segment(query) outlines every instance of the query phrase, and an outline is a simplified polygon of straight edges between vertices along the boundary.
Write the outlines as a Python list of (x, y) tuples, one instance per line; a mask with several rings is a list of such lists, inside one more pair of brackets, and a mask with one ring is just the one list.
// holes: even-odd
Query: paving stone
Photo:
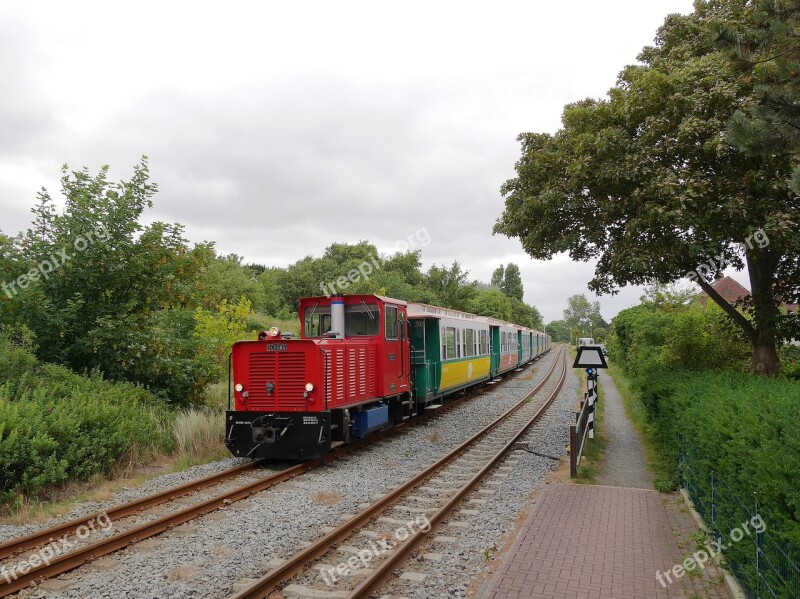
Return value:
[(682, 550), (675, 538), (676, 516), (670, 516), (658, 491), (631, 488), (564, 484), (549, 484), (520, 529), (512, 546), (505, 555), (484, 595), (488, 599), (532, 597), (554, 599), (637, 599), (706, 599), (731, 598), (724, 588), (704, 586), (709, 567), (699, 576), (686, 576), (663, 588), (658, 582), (654, 573), (669, 571), (674, 565), (679, 564), (695, 550), (692, 542)]

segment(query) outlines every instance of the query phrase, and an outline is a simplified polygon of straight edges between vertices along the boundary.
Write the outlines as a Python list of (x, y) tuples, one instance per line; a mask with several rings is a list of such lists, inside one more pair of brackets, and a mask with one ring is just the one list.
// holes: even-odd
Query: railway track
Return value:
[[(22, 571), (0, 565), (0, 597), (4, 597), (84, 565), (101, 557), (128, 547), (221, 508), (268, 489), (333, 461), (347, 454), (365, 447), (383, 438), (396, 434), (410, 425), (437, 418), (460, 404), (460, 400), (475, 397), (479, 392), (452, 401), (409, 422), (405, 422), (338, 449), (319, 459), (299, 464), (196, 502), (185, 508), (90, 543), (70, 543), (77, 546), (71, 551), (52, 555), (48, 560), (26, 560), (30, 567)], [(116, 525), (120, 519), (140, 515), (146, 510), (158, 507), (188, 496), (257, 472), (258, 461), (240, 465), (206, 477), (133, 501), (0, 544), (0, 560), (7, 560), (61, 540), (75, 537), (81, 530), (104, 518)]]
[[(360, 512), (235, 595), (234, 599), (262, 599), (278, 589), (285, 597), (326, 597), (367, 598), (375, 594), (409, 555), (500, 463), (535, 422), (539, 420), (559, 393), (566, 378), (565, 350), (561, 350), (548, 374), (527, 396), (469, 439), (414, 477), (378, 499)], [(532, 400), (559, 370), (555, 388), (540, 405), (534, 405)], [(286, 584), (299, 577), (298, 583)], [(477, 500), (476, 505), (481, 505), (484, 500)]]

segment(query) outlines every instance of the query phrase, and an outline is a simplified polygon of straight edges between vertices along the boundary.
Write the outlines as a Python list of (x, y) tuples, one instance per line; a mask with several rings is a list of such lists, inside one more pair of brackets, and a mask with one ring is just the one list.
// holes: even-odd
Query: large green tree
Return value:
[(796, 0), (759, 0), (748, 4), (741, 19), (723, 24), (721, 38), (724, 46), (729, 48), (745, 73), (753, 80), (754, 93), (732, 117), (728, 130), (728, 137), (731, 143), (750, 155), (768, 158), (772, 154), (790, 152), (795, 158), (791, 187), (796, 194), (800, 193), (800, 2)]
[(502, 291), (511, 298), (514, 298), (520, 301), (523, 300), (524, 291), (520, 269), (515, 263), (509, 263), (505, 270), (502, 286)]
[(189, 247), (180, 226), (157, 222), (144, 226), (139, 221), (144, 210), (150, 206), (158, 187), (150, 181), (147, 163), (144, 157), (128, 181), (111, 182), (105, 166), (93, 177), (87, 170), (71, 171), (64, 165), (61, 181), (64, 209), (60, 212), (46, 190), (40, 191), (33, 227), (16, 241), (17, 269), (9, 300), (17, 324), (26, 324), (36, 334), (37, 354), (41, 360), (67, 365), (78, 372), (97, 369), (110, 378), (133, 381), (177, 402), (197, 395), (210, 378), (209, 364), (197, 358), (197, 347), (193, 339), (194, 327), (193, 308), (198, 301), (197, 288), (202, 272), (214, 255), (210, 244)]
[(547, 324), (546, 329), (547, 334), (551, 335), (553, 342), (570, 342), (570, 332), (571, 330), (568, 324), (563, 320), (556, 320)]
[[(494, 231), (521, 239), (524, 249), (534, 258), (547, 259), (562, 251), (579, 261), (598, 260), (594, 277), (588, 286), (600, 294), (628, 284), (669, 283), (690, 275), (744, 332), (752, 345), (752, 372), (774, 374), (781, 368), (775, 345), (797, 329), (797, 321), (781, 314), (780, 302), (796, 294), (800, 277), (800, 208), (788, 182), (794, 158), (789, 149), (779, 148), (768, 156), (747, 154), (728, 142), (727, 131), (735, 112), (754, 98), (754, 79), (719, 38), (726, 24), (741, 25), (751, 18), (748, 0), (698, 0), (691, 15), (670, 15), (659, 30), (655, 45), (642, 50), (638, 64), (626, 67), (605, 100), (583, 100), (565, 107), (561, 129), (554, 134), (522, 133), (522, 155), (516, 166), (517, 176), (504, 184), (505, 210)], [(724, 300), (710, 285), (711, 278), (728, 267), (747, 268), (753, 300), (741, 311)]]
[(591, 333), (595, 327), (600, 327), (602, 320), (599, 301), (590, 302), (584, 294), (576, 294), (568, 298), (566, 307), (563, 312), (563, 319), (570, 331), (576, 330), (583, 334), (587, 335)]

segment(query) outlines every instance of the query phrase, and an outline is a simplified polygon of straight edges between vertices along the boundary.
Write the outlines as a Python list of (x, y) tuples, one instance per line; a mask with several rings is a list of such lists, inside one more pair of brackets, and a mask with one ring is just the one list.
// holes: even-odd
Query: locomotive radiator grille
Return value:
[[(304, 410), (306, 406), (306, 400), (304, 396), (306, 377), (306, 362), (304, 353), (280, 352), (269, 352), (265, 353), (251, 353), (249, 359), (249, 397), (247, 401), (248, 410)], [(267, 392), (267, 386), (270, 382), (274, 384), (274, 391), (270, 396)]]
[(376, 351), (373, 346), (363, 347), (333, 348), (329, 352), (331, 368), (328, 369), (327, 378), (328, 400), (335, 402), (343, 402), (347, 403), (370, 399), (376, 396)]

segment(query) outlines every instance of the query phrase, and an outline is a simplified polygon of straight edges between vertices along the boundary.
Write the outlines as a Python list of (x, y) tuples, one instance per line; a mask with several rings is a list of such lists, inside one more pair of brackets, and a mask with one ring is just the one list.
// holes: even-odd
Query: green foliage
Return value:
[(589, 335), (593, 327), (601, 326), (602, 320), (599, 301), (590, 302), (584, 294), (577, 294), (568, 298), (568, 306), (563, 310), (564, 320), (570, 329), (576, 329), (580, 332), (579, 337)]
[(468, 305), (468, 311), (479, 315), (496, 318), (501, 320), (508, 321), (512, 321), (512, 306), (510, 298), (498, 290), (491, 289), (479, 291), (474, 298), (471, 299)]
[[(720, 22), (722, 47), (729, 51), (740, 68), (754, 83), (753, 98), (732, 116), (727, 132), (729, 141), (747, 154), (768, 158), (772, 155), (789, 153), (795, 156), (800, 154), (800, 89), (796, 79), (800, 71), (800, 47), (797, 42), (797, 32), (800, 27), (800, 7), (796, 2), (764, 1), (750, 3), (741, 19), (730, 23)], [(795, 164), (792, 175), (794, 193), (800, 195), (800, 164)]]
[(608, 345), (611, 358), (622, 366), (631, 377), (634, 384), (641, 393), (642, 401), (652, 414), (662, 411), (661, 402), (668, 392), (668, 382), (671, 378), (670, 371), (677, 369), (705, 370), (724, 369), (739, 371), (745, 369), (749, 353), (747, 342), (716, 305), (709, 303), (704, 306), (698, 303), (676, 306), (669, 304), (657, 308), (648, 303), (621, 311), (613, 321), (613, 331)]
[(547, 324), (546, 329), (547, 333), (551, 336), (554, 342), (570, 342), (570, 327), (564, 320), (556, 320)]
[(543, 329), (543, 324), (541, 314), (535, 306), (531, 306), (512, 296), (511, 301), (512, 314), (510, 322), (539, 330)]
[(250, 319), (253, 314), (250, 301), (243, 296), (236, 304), (229, 305), (227, 299), (223, 299), (216, 307), (215, 313), (198, 308), (194, 316), (196, 322), (195, 337), (199, 340), (202, 353), (208, 356), (216, 365), (216, 380), (221, 379), (227, 370), (228, 356), (232, 346), (235, 342), (246, 338)]
[(492, 274), (490, 285), (499, 290), (508, 297), (519, 301), (523, 301), (524, 291), (520, 269), (515, 263), (509, 263), (505, 268), (501, 264)]
[(219, 367), (211, 355), (202, 351), (200, 340), (194, 335), (195, 325), (194, 312), (187, 309), (159, 310), (146, 315), (101, 319), (88, 338), (93, 347), (109, 353), (101, 366), (103, 374), (111, 379), (132, 381), (143, 386), (159, 397), (173, 404), (183, 404), (199, 401), (207, 383), (215, 381), (220, 375)]
[(145, 227), (138, 221), (158, 188), (149, 181), (147, 162), (143, 159), (128, 182), (112, 183), (107, 178), (108, 166), (92, 178), (86, 170), (70, 172), (65, 165), (61, 182), (66, 206), (61, 214), (45, 189), (40, 193), (33, 227), (16, 244), (17, 261), (24, 271), (36, 268), (43, 274), (20, 289), (11, 301), (17, 323), (25, 323), (35, 334), (38, 344), (36, 354), (41, 360), (65, 365), (78, 372), (98, 370), (109, 378), (139, 383), (177, 402), (191, 396), (194, 389), (204, 386), (203, 374), (207, 365), (194, 362), (195, 347), (187, 341), (185, 311), (195, 304), (200, 274), (214, 253), (208, 244), (188, 248), (180, 226), (157, 222)]
[(458, 261), (454, 261), (450, 267), (433, 265), (429, 270), (426, 279), (426, 286), (441, 302), (440, 306), (468, 312), (470, 303), (477, 293), (476, 285), (468, 281), (469, 271), (463, 271)]
[[(780, 298), (796, 294), (796, 281), (800, 280), (800, 209), (787, 181), (797, 158), (787, 147), (764, 155), (751, 155), (728, 144), (726, 133), (735, 111), (751, 106), (758, 96), (753, 87), (759, 82), (729, 51), (719, 49), (719, 28), (758, 26), (748, 0), (697, 1), (692, 15), (669, 15), (657, 34), (656, 45), (642, 50), (638, 63), (624, 68), (605, 100), (586, 99), (564, 107), (561, 129), (554, 134), (524, 133), (519, 136), (523, 151), (516, 165), (517, 176), (502, 186), (506, 209), (493, 230), (520, 239), (526, 252), (539, 260), (567, 251), (574, 260), (598, 262), (590, 290), (609, 293), (624, 285), (678, 281), (703, 264), (710, 264), (711, 275), (730, 267), (748, 269), (753, 297), (751, 321), (722, 300), (721, 305), (753, 343), (752, 371), (774, 374), (779, 370), (775, 350), (779, 335), (792, 335), (789, 330), (778, 330)], [(757, 230), (763, 230), (770, 243), (743, 248), (741, 244)], [(786, 42), (797, 46), (795, 37), (788, 36)]]
[(719, 307), (709, 302), (706, 306), (695, 304), (676, 312), (666, 340), (663, 356), (663, 364), (670, 369), (712, 370), (731, 369), (743, 371), (747, 368), (750, 351), (747, 341)]
[(782, 372), (782, 376), (793, 380), (800, 381), (800, 346), (796, 345), (787, 345), (780, 351), (780, 358), (783, 365)]
[(201, 306), (206, 309), (213, 309), (223, 301), (230, 303), (238, 302), (240, 298), (247, 298), (256, 310), (265, 310), (272, 305), (273, 298), (267, 298), (267, 288), (262, 282), (254, 269), (243, 265), (241, 257), (234, 254), (216, 257), (206, 266), (198, 283), (201, 295)]
[(490, 285), (498, 289), (501, 289), (503, 284), (505, 269), (502, 263), (498, 268), (493, 271), (490, 282)]
[(172, 437), (167, 427), (170, 417), (148, 391), (125, 384), (106, 381), (96, 374), (86, 378), (54, 365), (39, 365), (26, 350), (12, 345), (6, 337), (0, 336), (0, 364), (16, 365), (16, 370), (2, 370), (0, 382), (0, 467), (0, 502), (6, 502), (21, 494), (33, 495), (71, 480), (85, 480), (95, 474), (109, 473), (124, 461), (135, 461), (154, 451), (172, 449)]
[[(800, 460), (800, 429), (792, 424), (797, 420), (797, 382), (768, 379), (735, 372), (677, 371), (670, 375), (662, 409), (654, 421), (662, 452), (668, 456), (677, 475), (678, 456), (683, 446), (688, 446), (691, 456), (692, 478), (706, 487), (713, 471), (717, 487), (717, 501), (733, 504), (738, 501), (752, 508), (754, 496), (758, 500), (760, 513), (767, 524), (770, 537), (790, 555), (800, 556), (800, 478), (796, 477)], [(726, 554), (729, 560), (741, 557), (738, 552), (748, 546), (752, 553), (752, 543), (733, 544)], [(732, 527), (742, 524), (732, 518), (727, 524)], [(717, 512), (718, 519), (724, 516), (723, 509)]]

